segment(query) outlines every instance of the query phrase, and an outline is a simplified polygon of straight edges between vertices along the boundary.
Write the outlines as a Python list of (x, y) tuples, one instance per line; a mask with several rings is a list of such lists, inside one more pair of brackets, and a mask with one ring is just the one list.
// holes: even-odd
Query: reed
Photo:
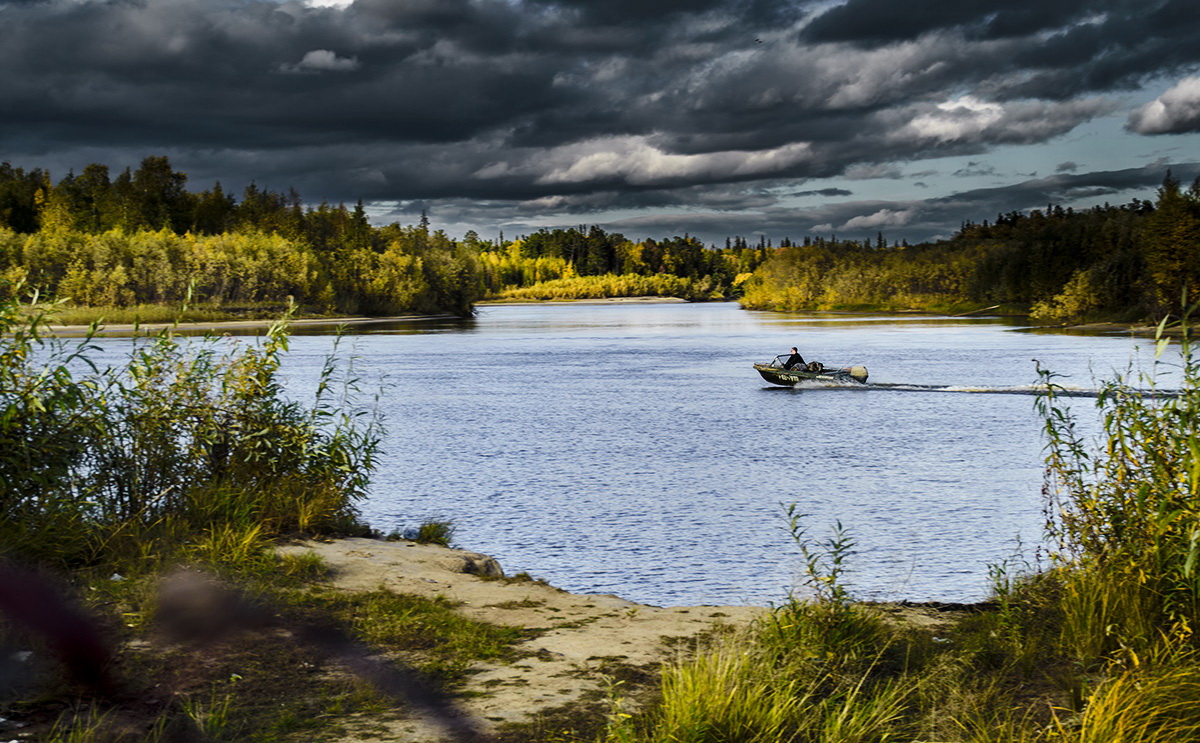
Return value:
[(87, 326), (93, 323), (112, 324), (147, 324), (197, 322), (216, 322), (241, 319), (272, 318), (278, 317), (284, 306), (277, 303), (255, 310), (239, 310), (235, 308), (197, 307), (180, 308), (177, 304), (141, 304), (129, 307), (113, 306), (96, 307), (82, 306), (63, 307), (54, 314), (54, 324), (60, 326)]
[(176, 553), (248, 560), (266, 539), (287, 533), (358, 530), (356, 504), (365, 494), (381, 436), (381, 423), (370, 407), (359, 403), (354, 369), (330, 355), (321, 374), (315, 399), (307, 406), (285, 398), (277, 373), (288, 345), (286, 318), (273, 326), (259, 345), (216, 339), (178, 339), (169, 329), (131, 345), (129, 360), (117, 368), (99, 369), (93, 361), (95, 327), (80, 341), (66, 341), (46, 334), (57, 307), (0, 302), (0, 551), (1, 555), (59, 568), (112, 563), (147, 567)]
[(1080, 714), (1056, 721), (1054, 730), (1062, 739), (1088, 743), (1170, 743), (1200, 739), (1200, 673), (1193, 657), (1120, 672), (1101, 683), (1091, 695), (1085, 708)]
[(813, 690), (801, 688), (796, 679), (777, 679), (768, 660), (743, 646), (733, 645), (715, 649), (686, 664), (675, 665), (664, 672), (662, 684), (663, 701), (653, 734), (645, 739), (652, 741), (687, 741), (730, 740), (767, 743), (789, 739)]
[(1071, 413), (1058, 402), (1056, 376), (1042, 369), (1046, 392), (1039, 400), (1048, 435), (1047, 530), (1058, 547), (1053, 559), (1065, 568), (1065, 607), (1067, 614), (1064, 642), (1084, 664), (1113, 659), (1124, 653), (1144, 653), (1162, 641), (1190, 641), (1200, 616), (1200, 452), (1200, 365), (1185, 331), (1180, 345), (1178, 363), (1170, 363), (1183, 378), (1180, 391), (1162, 395), (1157, 390), (1157, 373), (1168, 347), (1166, 320), (1160, 325), (1154, 368), (1133, 378), (1142, 383), (1136, 387), (1122, 378), (1105, 384), (1096, 400), (1106, 433), (1097, 452), (1080, 439)]
[(608, 741), (659, 743), (689, 742), (774, 743), (781, 741), (834, 741), (849, 743), (898, 739), (914, 731), (909, 709), (918, 683), (906, 676), (886, 677), (872, 662), (849, 673), (846, 669), (832, 670), (807, 658), (802, 645), (793, 645), (787, 657), (779, 657), (760, 636), (752, 635), (724, 640), (691, 659), (682, 660), (664, 669), (661, 687), (662, 701), (653, 711), (639, 718), (619, 711), (609, 717)]
[(781, 741), (878, 741), (898, 739), (915, 731), (911, 709), (921, 682), (903, 663), (895, 663), (895, 639), (878, 612), (852, 601), (842, 579), (854, 540), (840, 526), (828, 540), (809, 540), (800, 526), (801, 516), (793, 505), (788, 511), (791, 530), (805, 560), (809, 597), (792, 596), (744, 634), (726, 637), (691, 658), (682, 658), (664, 671), (659, 706), (639, 716), (616, 712), (609, 717), (608, 741), (624, 743), (761, 743)]

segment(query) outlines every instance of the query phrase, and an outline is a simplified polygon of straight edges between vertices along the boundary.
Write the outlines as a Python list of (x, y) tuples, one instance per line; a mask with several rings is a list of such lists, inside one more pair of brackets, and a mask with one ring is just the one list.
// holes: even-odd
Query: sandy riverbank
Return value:
[[(571, 594), (539, 581), (499, 577), (500, 567), (492, 558), (478, 553), (405, 541), (350, 538), (325, 541), (303, 541), (278, 548), (283, 554), (317, 553), (332, 570), (326, 581), (332, 588), (348, 591), (387, 590), (426, 597), (441, 596), (456, 604), (457, 610), (471, 619), (533, 631), (516, 649), (521, 658), (509, 663), (480, 663), (473, 668), (458, 704), (487, 733), (502, 732), (506, 725), (528, 723), (539, 716), (572, 706), (592, 705), (590, 714), (604, 714), (595, 707), (615, 678), (631, 680), (620, 689), (633, 698), (657, 685), (657, 668), (695, 647), (689, 640), (717, 630), (745, 627), (770, 610), (766, 607), (745, 605), (723, 606), (662, 607), (640, 604), (607, 594)], [(337, 743), (356, 743), (381, 740), (414, 743), (441, 743), (451, 740), (440, 727), (421, 718), (397, 713), (347, 724), (351, 732)], [(903, 603), (874, 606), (894, 621), (929, 629), (944, 626), (963, 606)]]
[[(264, 331), (278, 320), (269, 318), (262, 319), (169, 323), (118, 323), (102, 325), (98, 335), (126, 336), (136, 334), (151, 335), (168, 328), (174, 328), (180, 333), (192, 335), (208, 333)], [(402, 315), (398, 316), (374, 317), (350, 316), (294, 319), (289, 324), (291, 328), (310, 329), (334, 329), (340, 326), (355, 327), (412, 322), (457, 319), (452, 315)], [(494, 300), (479, 302), (475, 306), (507, 305), (564, 304), (625, 304), (682, 303), (688, 300), (671, 297), (652, 297), (626, 297), (540, 301), (536, 302), (522, 301)], [(52, 334), (65, 337), (76, 337), (86, 335), (90, 325), (59, 325), (51, 324), (49, 329)]]
[[(1146, 338), (1156, 337), (1158, 330), (1157, 326), (1144, 324), (1130, 324), (1097, 322), (1072, 325), (1064, 325), (1048, 326), (1052, 329), (1080, 333), (1099, 335), (1128, 335)], [(1178, 327), (1164, 329), (1164, 334), (1168, 337), (1178, 337), (1183, 334)]]
[[(210, 333), (248, 333), (254, 331), (264, 331), (274, 323), (275, 319), (213, 321), (176, 323), (106, 324), (97, 335), (106, 336), (150, 335), (172, 326), (182, 334), (196, 335)], [(403, 315), (382, 317), (330, 317), (294, 319), (289, 326), (299, 329), (326, 329), (330, 331), (340, 326), (363, 328), (376, 325), (454, 319), (453, 315)], [(553, 304), (632, 304), (685, 303), (689, 300), (673, 297), (640, 296), (636, 297), (619, 297), (529, 301), (525, 300), (487, 300), (476, 303), (476, 307), (493, 306), (519, 306)], [(1154, 337), (1157, 328), (1151, 325), (1097, 322), (1078, 324), (1056, 324), (1041, 326), (1047, 330), (1062, 331), (1101, 335), (1128, 334), (1140, 337)], [(90, 327), (86, 325), (50, 325), (50, 333), (65, 337), (84, 336)], [(1173, 337), (1181, 334), (1176, 329), (1169, 329), (1166, 334)], [(930, 314), (914, 311), (910, 313), (898, 312), (879, 314)], [(976, 313), (965, 313), (953, 317), (962, 317)]]
[[(151, 335), (168, 328), (173, 328), (179, 333), (194, 334), (266, 330), (275, 323), (277, 319), (243, 320), (167, 323), (141, 323), (136, 325), (127, 323), (102, 325), (98, 335)], [(405, 322), (414, 322), (453, 318), (448, 315), (436, 316), (412, 315), (408, 316), (374, 317), (345, 317), (293, 319), (288, 325), (293, 328), (327, 328), (332, 330), (340, 326), (354, 327)], [(55, 335), (67, 337), (84, 336), (90, 328), (86, 325), (51, 325), (49, 331)]]
[[(484, 577), (466, 571), (487, 572), (492, 558), (475, 553), (404, 541), (351, 538), (325, 542), (307, 541), (280, 548), (282, 553), (316, 552), (333, 570), (327, 581), (336, 588), (349, 591), (389, 590), (428, 597), (442, 596), (456, 603), (458, 611), (475, 620), (536, 630), (536, 635), (516, 648), (523, 657), (513, 663), (481, 664), (471, 674), (460, 703), (484, 730), (494, 731), (502, 724), (529, 722), (535, 715), (602, 695), (613, 672), (620, 669), (653, 669), (676, 654), (671, 645), (724, 625), (744, 625), (767, 611), (759, 606), (658, 607), (634, 603), (612, 595), (571, 594), (533, 580), (516, 581)], [(429, 742), (443, 740), (438, 728), (420, 719), (397, 717), (392, 719), (373, 718), (362, 725), (364, 732), (345, 737), (344, 742), (374, 740)]]

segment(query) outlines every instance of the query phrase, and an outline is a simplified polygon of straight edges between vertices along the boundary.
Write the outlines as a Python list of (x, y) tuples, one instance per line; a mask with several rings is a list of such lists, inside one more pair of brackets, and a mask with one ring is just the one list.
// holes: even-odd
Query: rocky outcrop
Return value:
[(458, 572), (489, 578), (501, 578), (505, 577), (504, 571), (496, 559), (485, 554), (456, 550), (455, 558), (461, 559), (462, 565)]

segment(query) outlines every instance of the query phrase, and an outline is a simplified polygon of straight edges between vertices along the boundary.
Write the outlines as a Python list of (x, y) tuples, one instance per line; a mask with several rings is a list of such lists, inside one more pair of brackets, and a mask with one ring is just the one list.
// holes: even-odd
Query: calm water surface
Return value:
[[(800, 556), (787, 534), (783, 504), (796, 502), (813, 537), (826, 537), (839, 521), (856, 540), (851, 581), (857, 596), (870, 599), (973, 600), (987, 594), (987, 565), (1011, 557), (1022, 542), (1029, 558), (1041, 535), (1042, 440), (1032, 394), (1036, 358), (1082, 390), (1152, 352), (1149, 341), (1023, 332), (1004, 322), (987, 319), (803, 316), (743, 311), (733, 304), (557, 304), (484, 306), (473, 320), (365, 327), (353, 341), (370, 389), (387, 380), (382, 405), (389, 427), (385, 455), (363, 515), (378, 530), (404, 529), (433, 518), (454, 521), (457, 545), (496, 556), (509, 574), (523, 570), (570, 591), (608, 593), (658, 605), (765, 603), (781, 600), (795, 583)], [(763, 382), (750, 367), (792, 347), (825, 364), (864, 363), (872, 374), (868, 386), (775, 387)], [(295, 336), (286, 366), (290, 385), (302, 398), (330, 346), (329, 336)], [(1091, 416), (1093, 400), (1074, 400), (1079, 413)]]

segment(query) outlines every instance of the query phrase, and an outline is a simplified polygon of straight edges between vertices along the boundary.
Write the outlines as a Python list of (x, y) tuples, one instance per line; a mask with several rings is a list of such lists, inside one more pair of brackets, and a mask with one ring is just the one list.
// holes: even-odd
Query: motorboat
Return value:
[(770, 363), (753, 365), (765, 381), (778, 385), (792, 386), (802, 381), (809, 380), (866, 383), (868, 376), (868, 372), (865, 366), (857, 365), (842, 367), (827, 367), (819, 362), (811, 362), (806, 365), (798, 365), (793, 368), (787, 368), (788, 353), (775, 357)]

